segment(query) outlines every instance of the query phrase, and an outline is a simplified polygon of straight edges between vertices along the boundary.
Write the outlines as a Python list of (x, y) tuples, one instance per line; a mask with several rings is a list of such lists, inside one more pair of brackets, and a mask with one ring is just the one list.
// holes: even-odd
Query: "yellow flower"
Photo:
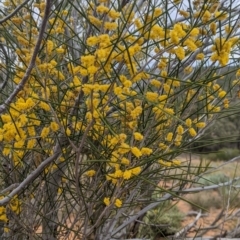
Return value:
[(223, 90), (219, 92), (218, 95), (219, 98), (224, 98), (226, 95), (226, 91)]
[(184, 45), (188, 47), (189, 50), (194, 51), (198, 48), (197, 47), (193, 40), (189, 39), (188, 39), (184, 41)]
[(151, 81), (151, 85), (152, 85), (156, 87), (160, 87), (161, 86), (161, 82), (158, 80), (154, 79), (152, 80)]
[(102, 48), (101, 48), (97, 50), (96, 53), (97, 56), (100, 61), (105, 61), (108, 57), (109, 54), (107, 50)]
[(21, 203), (17, 197), (16, 196), (11, 200), (10, 205), (11, 210), (17, 214), (19, 214), (21, 211)]
[(222, 109), (221, 108), (216, 106), (214, 107), (213, 107), (212, 111), (214, 112), (218, 112)]
[(132, 169), (131, 170), (133, 175), (138, 175), (141, 171), (141, 167), (136, 167)]
[(65, 49), (61, 48), (56, 48), (56, 52), (60, 54), (64, 53), (65, 51)]
[(167, 134), (166, 141), (171, 142), (173, 137), (173, 133), (171, 132), (170, 132)]
[(96, 171), (94, 170), (88, 170), (85, 174), (89, 177), (93, 177), (96, 173)]
[(27, 148), (27, 149), (31, 149), (35, 146), (36, 140), (37, 139), (30, 139), (29, 141), (28, 139)]
[(109, 17), (113, 19), (114, 20), (120, 17), (120, 13), (115, 11), (115, 9), (114, 11), (113, 9), (108, 12)]
[(87, 45), (92, 46), (93, 46), (97, 44), (98, 44), (99, 40), (96, 36), (92, 36), (88, 38), (87, 41)]
[(121, 160), (121, 164), (125, 165), (129, 165), (130, 163), (130, 162), (127, 158), (123, 157)]
[(19, 117), (19, 121), (21, 126), (24, 126), (28, 121), (27, 116), (26, 118), (26, 114), (21, 114)]
[(200, 53), (196, 55), (196, 60), (203, 60), (205, 55), (202, 53)]
[(187, 127), (191, 127), (192, 124), (192, 120), (189, 118), (185, 120), (185, 122)]
[(204, 23), (205, 23), (209, 21), (211, 17), (211, 13), (207, 10), (206, 9), (202, 17), (203, 24)]
[(54, 45), (53, 41), (49, 40), (47, 40), (46, 48), (47, 54), (51, 55), (50, 54), (52, 53), (54, 46)]
[(141, 141), (143, 139), (143, 135), (141, 133), (137, 132), (135, 132), (134, 135), (135, 140)]
[(188, 67), (184, 68), (184, 72), (187, 74), (191, 73), (193, 70), (194, 69), (190, 66), (186, 66)]
[(14, 148), (22, 148), (25, 142), (24, 140), (18, 140), (20, 141), (15, 141), (14, 146)]
[(178, 36), (178, 37), (183, 38), (181, 37), (185, 37), (186, 34), (184, 30), (183, 29), (183, 25), (181, 23), (177, 23), (175, 24), (173, 29), (175, 30), (173, 31), (177, 31), (176, 32)]
[(161, 150), (165, 150), (167, 147), (168, 146), (163, 143), (159, 143), (159, 147)]
[(129, 145), (125, 143), (121, 143), (121, 144), (118, 150), (118, 153), (123, 154), (128, 153), (130, 150), (130, 146)]
[(217, 34), (216, 33), (217, 26), (215, 22), (212, 22), (210, 25), (210, 30), (211, 30), (213, 35)]
[(91, 74), (95, 74), (98, 70), (98, 68), (94, 66), (91, 66), (87, 68), (88, 73)]
[(63, 190), (63, 188), (58, 188), (57, 192), (58, 194), (62, 194)]
[(127, 137), (127, 135), (123, 133), (121, 133), (120, 135), (119, 133), (119, 138), (121, 141), (125, 141)]
[(144, 147), (141, 149), (141, 153), (144, 155), (148, 155), (152, 154), (153, 150), (152, 152), (152, 149)]
[(120, 208), (122, 205), (122, 201), (120, 199), (116, 199), (114, 204), (115, 204), (116, 207)]
[(4, 123), (11, 122), (11, 116), (8, 114), (2, 114), (1, 116), (2, 120)]
[(181, 135), (184, 133), (184, 130), (182, 126), (180, 124), (177, 128), (177, 132), (180, 136)]
[(165, 101), (167, 100), (168, 96), (166, 95), (162, 95), (158, 97), (158, 99), (160, 102)]
[(55, 132), (59, 129), (59, 125), (55, 122), (51, 122), (50, 125), (51, 130)]
[(132, 174), (132, 170), (127, 170), (123, 172), (123, 179), (127, 180), (131, 178)]
[(97, 26), (101, 26), (102, 22), (102, 21), (97, 18), (93, 16), (89, 16), (89, 20), (93, 25)]
[(117, 23), (113, 22), (105, 22), (104, 24), (104, 28), (107, 30), (115, 30), (117, 27)]
[(114, 178), (120, 178), (124, 175), (123, 174), (122, 170), (118, 169), (119, 170), (116, 170), (114, 174)]
[(181, 165), (181, 160), (175, 159), (172, 161), (173, 165), (177, 166)]
[(179, 14), (183, 16), (184, 17), (189, 17), (189, 13), (183, 10), (179, 10)]
[(198, 122), (197, 124), (196, 122), (196, 127), (199, 128), (203, 128), (207, 125), (206, 124), (205, 122)]
[(178, 44), (179, 42), (179, 40), (178, 35), (176, 31), (172, 30), (170, 33), (170, 36), (171, 40), (174, 44)]
[(35, 104), (32, 98), (28, 98), (26, 101), (27, 108), (30, 108), (34, 106)]
[(96, 9), (97, 12), (102, 13), (100, 14), (107, 13), (109, 10), (109, 8), (104, 6), (105, 5), (99, 5)]
[(71, 130), (67, 127), (66, 131), (66, 135), (69, 136), (70, 136), (71, 132)]
[(105, 197), (103, 201), (106, 206), (109, 206), (110, 204), (110, 198), (109, 197)]
[(180, 46), (175, 49), (174, 50), (177, 57), (181, 60), (185, 58), (185, 51), (183, 47)]
[(199, 29), (197, 28), (193, 28), (189, 34), (190, 36), (194, 37), (198, 36), (199, 32)]
[[(7, 221), (8, 223), (8, 219), (6, 213), (0, 212), (0, 220), (6, 223)], [(0, 210), (1, 212), (1, 208)]]
[(193, 137), (195, 137), (197, 134), (194, 128), (190, 128), (189, 130), (189, 134)]
[(41, 101), (39, 104), (39, 107), (45, 110), (46, 111), (50, 111), (50, 108), (48, 104), (44, 102)]
[(224, 108), (226, 109), (229, 108), (229, 104), (227, 103), (228, 104), (224, 104)]
[(141, 151), (136, 147), (132, 147), (134, 148), (131, 148), (131, 152), (138, 158), (142, 156), (142, 155)]
[(217, 20), (225, 20), (227, 17), (227, 13), (218, 11), (215, 12), (215, 17), (219, 19)]
[(172, 163), (168, 161), (160, 160), (159, 159), (158, 163), (163, 166), (166, 167), (171, 167)]
[(42, 130), (41, 135), (39, 135), (43, 138), (46, 138), (48, 135), (50, 131), (49, 127), (44, 127)]
[(82, 56), (81, 57), (81, 61), (83, 66), (86, 67), (94, 65), (95, 61), (95, 56), (88, 54), (90, 55)]
[(13, 22), (15, 24), (22, 24), (23, 20), (22, 19), (17, 17), (13, 17), (12, 19), (11, 17), (11, 22)]
[(156, 102), (158, 99), (158, 93), (154, 92), (147, 92), (146, 95), (146, 99), (149, 101)]

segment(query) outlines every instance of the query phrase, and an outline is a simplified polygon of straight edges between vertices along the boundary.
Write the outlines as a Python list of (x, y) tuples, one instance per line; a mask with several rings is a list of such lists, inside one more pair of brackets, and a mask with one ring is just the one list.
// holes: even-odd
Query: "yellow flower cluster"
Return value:
[(227, 39), (223, 38), (216, 38), (215, 40), (215, 44), (212, 48), (213, 54), (212, 52), (211, 60), (215, 62), (215, 61), (219, 61), (219, 62), (221, 66), (225, 66), (229, 61), (229, 56), (232, 49), (238, 41), (239, 39), (238, 37), (235, 37)]
[[(68, 137), (71, 146), (78, 145), (84, 134), (89, 144), (83, 147), (89, 148), (94, 145), (97, 151), (87, 154), (88, 160), (83, 165), (85, 178), (97, 178), (95, 169), (101, 165), (94, 166), (96, 157), (102, 156), (101, 172), (105, 174), (100, 181), (106, 181), (112, 187), (120, 187), (140, 174), (145, 169), (146, 163), (151, 161), (159, 167), (176, 167), (181, 164), (181, 160), (157, 160), (162, 153), (170, 154), (173, 148), (177, 148), (183, 145), (190, 138), (194, 138), (206, 125), (205, 119), (192, 119), (192, 115), (188, 115), (185, 110), (196, 98), (205, 105), (204, 111), (211, 114), (229, 106), (229, 101), (226, 97), (227, 93), (216, 83), (209, 85), (205, 82), (194, 83), (194, 81), (181, 78), (170, 69), (172, 63), (183, 65), (184, 75), (191, 76), (195, 71), (195, 65), (184, 66), (184, 61), (193, 54), (194, 59), (201, 61), (205, 59), (204, 53), (195, 51), (203, 44), (202, 39), (204, 32), (198, 27), (179, 22), (166, 29), (159, 25), (159, 17), (164, 14), (160, 8), (155, 8), (143, 17), (126, 8), (119, 13), (110, 1), (100, 0), (96, 7), (92, 2), (87, 10), (83, 30), (85, 32), (85, 24), (91, 24), (92, 28), (84, 43), (80, 43), (83, 47), (76, 59), (70, 45), (65, 42), (65, 29), (72, 29), (69, 34), (74, 39), (75, 20), (70, 18), (69, 10), (62, 10), (58, 16), (50, 19), (46, 31), (49, 38), (42, 41), (42, 47), (36, 60), (35, 66), (25, 86), (10, 105), (7, 113), (1, 115), (0, 141), (3, 145), (3, 155), (10, 157), (16, 166), (23, 161), (28, 151), (36, 151), (35, 146), (41, 142), (42, 151), (46, 155), (51, 155), (57, 141), (56, 136), (61, 133)], [(15, 75), (13, 78), (14, 84), (19, 84), (24, 76), (32, 55), (38, 34), (38, 29), (30, 26), (28, 22), (16, 14), (12, 20), (14, 36), (19, 47), (16, 49), (17, 63)], [(215, 14), (220, 20), (227, 16), (217, 12), (205, 10), (197, 14), (202, 24), (212, 22), (206, 27), (215, 39), (211, 57), (211, 61), (218, 61), (222, 67), (228, 63), (231, 51), (239, 39), (237, 38), (215, 36), (219, 30), (216, 23), (211, 21)], [(142, 67), (142, 60), (145, 61), (146, 51), (151, 48), (156, 62), (157, 72), (152, 72)], [(123, 199), (120, 195), (118, 199), (106, 197), (102, 200), (106, 206), (112, 205), (118, 208), (122, 207)], [(43, 13), (45, 3), (36, 3), (35, 6)], [(46, 174), (58, 166), (54, 163), (46, 170)], [(189, 16), (188, 12), (180, 9), (179, 14), (185, 17)], [(57, 160), (64, 161), (69, 157), (63, 155)], [(16, 212), (18, 203), (12, 203), (12, 207)], [(230, 27), (225, 29), (226, 35), (231, 33)], [(197, 88), (202, 84), (204, 86), (199, 93)], [(123, 28), (130, 26), (127, 32)], [(5, 221), (4, 209), (0, 209), (3, 213)], [(18, 30), (20, 23), (22, 31)]]
[(122, 179), (126, 180), (130, 180), (129, 179), (140, 174), (142, 170), (141, 167), (133, 167), (135, 168), (130, 168), (123, 171), (119, 169), (116, 169), (114, 173), (110, 173), (106, 175), (106, 178), (109, 182), (110, 180), (113, 184), (117, 184), (119, 182), (117, 181)]
[[(116, 200), (115, 198), (114, 205), (118, 208), (120, 208), (122, 205), (122, 201), (121, 200), (117, 198)], [(111, 201), (109, 197), (105, 197), (103, 201), (106, 206), (109, 206), (111, 203)]]
[[(4, 221), (2, 222), (7, 223), (8, 221), (7, 213), (6, 208), (9, 207), (11, 211), (13, 211), (16, 215), (20, 214), (21, 210), (21, 203), (17, 196), (15, 196), (10, 202), (7, 207), (5, 206), (0, 206), (0, 221)], [(3, 196), (0, 196), (0, 200), (4, 198)]]

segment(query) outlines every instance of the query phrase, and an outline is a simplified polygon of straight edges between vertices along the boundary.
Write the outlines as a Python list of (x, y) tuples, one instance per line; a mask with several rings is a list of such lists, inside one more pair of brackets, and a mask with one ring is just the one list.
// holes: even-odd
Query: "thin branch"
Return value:
[(216, 226), (215, 226), (217, 222), (221, 219), (224, 214), (224, 210), (225, 211), (223, 208), (222, 210), (217, 216), (211, 224), (210, 227), (204, 229), (200, 229), (204, 231), (200, 234), (196, 236), (198, 237), (201, 237), (209, 231), (210, 229), (217, 228)]
[(186, 235), (186, 234), (191, 228), (195, 226), (196, 223), (202, 215), (201, 212), (202, 211), (200, 211), (192, 223), (189, 224), (182, 229), (174, 235), (174, 238), (178, 238), (183, 236)]
[(28, 3), (30, 0), (26, 0), (21, 4), (11, 13), (2, 19), (0, 20), (0, 24), (2, 24), (8, 20), (17, 13), (20, 9), (24, 7), (24, 5)]
[(112, 232), (111, 236), (113, 236), (123, 229), (125, 227), (134, 221), (137, 220), (137, 219), (148, 211), (158, 206), (161, 202), (166, 201), (172, 198), (172, 195), (168, 193), (166, 194), (161, 198), (157, 200), (159, 201), (157, 202), (155, 202), (150, 204), (144, 208), (135, 215), (130, 218), (129, 219), (129, 220), (120, 225), (116, 230)]
[(28, 67), (20, 83), (16, 87), (12, 93), (4, 103), (0, 105), (0, 113), (3, 113), (6, 109), (6, 108), (13, 100), (17, 95), (24, 87), (28, 79), (35, 64), (36, 58), (39, 52), (39, 51), (44, 34), (45, 30), (48, 20), (49, 15), (51, 10), (52, 0), (47, 0), (46, 3), (46, 5), (44, 15), (40, 29), (37, 41)]
[[(2, 51), (5, 58), (6, 67), (7, 66), (9, 66), (9, 57), (7, 52), (5, 48), (1, 42), (0, 43), (0, 47)], [(5, 78), (2, 84), (1, 85), (0, 90), (0, 94), (5, 87), (8, 81), (9, 75), (10, 75), (10, 71), (6, 70), (6, 74), (4, 71), (3, 74), (5, 74)]]
[(233, 180), (222, 183), (221, 183), (214, 185), (199, 187), (192, 188), (181, 190), (173, 190), (174, 193), (194, 193), (203, 191), (208, 190), (216, 189), (220, 187), (226, 186), (230, 186), (235, 182), (240, 179), (240, 177), (236, 178), (233, 179)]
[(7, 196), (0, 200), (0, 206), (3, 206), (7, 204), (14, 196), (18, 194), (25, 188), (30, 184), (42, 173), (44, 169), (60, 155), (61, 151), (58, 149), (53, 155), (49, 157), (45, 160), (28, 176), (27, 176), (25, 180), (24, 180), (12, 191)]
[(19, 183), (15, 183), (13, 184), (8, 187), (4, 189), (0, 192), (0, 195), (3, 195), (8, 192), (19, 186)]

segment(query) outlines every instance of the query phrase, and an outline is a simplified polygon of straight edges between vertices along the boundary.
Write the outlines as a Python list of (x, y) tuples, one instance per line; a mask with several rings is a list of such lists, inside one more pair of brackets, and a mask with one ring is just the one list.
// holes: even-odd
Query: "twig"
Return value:
[(221, 210), (221, 211), (215, 219), (211, 224), (210, 227), (208, 227), (204, 229), (201, 230), (205, 230), (198, 235), (197, 236), (197, 237), (201, 237), (211, 229), (216, 228), (218, 227), (214, 225), (221, 219), (224, 214), (224, 209)]
[[(197, 215), (200, 213), (196, 211), (190, 211), (185, 215), (188, 216), (192, 216)], [(209, 215), (205, 213), (206, 214), (202, 214), (202, 217), (207, 216)]]
[(158, 206), (161, 202), (166, 201), (172, 198), (172, 195), (168, 193), (166, 194), (161, 198), (157, 200), (159, 201), (157, 202), (155, 202), (150, 204), (144, 208), (135, 215), (129, 218), (129, 220), (120, 225), (120, 226), (111, 233), (111, 236), (114, 236), (116, 234), (125, 227), (137, 219), (148, 211)]
[(225, 162), (217, 167), (213, 169), (211, 169), (205, 172), (198, 176), (199, 177), (203, 176), (203, 175), (211, 173), (230, 163), (232, 163), (236, 161), (240, 160), (240, 155), (238, 156), (237, 156), (229, 160), (230, 161)]
[(202, 215), (201, 213), (201, 209), (200, 211), (193, 222), (189, 224), (182, 229), (174, 235), (174, 238), (178, 238), (185, 235), (191, 228), (195, 226), (196, 223)]

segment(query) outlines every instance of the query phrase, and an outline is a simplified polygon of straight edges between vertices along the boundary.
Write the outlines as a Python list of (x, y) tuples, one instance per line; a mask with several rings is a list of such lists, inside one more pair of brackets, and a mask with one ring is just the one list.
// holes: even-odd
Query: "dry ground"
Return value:
[[(234, 216), (240, 208), (240, 206), (230, 206), (225, 198), (223, 205), (220, 209), (219, 206), (212, 206), (206, 211), (201, 210), (203, 215), (196, 223), (186, 236), (193, 237), (197, 235), (210, 237), (222, 235), (226, 235), (233, 230), (240, 224), (240, 218), (238, 213), (237, 216)], [(210, 166), (215, 167), (219, 167), (217, 170), (212, 172), (211, 174), (223, 174), (231, 178), (240, 177), (240, 160), (225, 165), (225, 162), (221, 162), (219, 161), (215, 162), (211, 162)], [(180, 211), (187, 215), (182, 223), (183, 228), (184, 227), (190, 224), (194, 221), (196, 217), (196, 213), (200, 211), (195, 209), (194, 208), (195, 212), (193, 211), (193, 207), (188, 203), (184, 201), (178, 201), (177, 205)], [(198, 193), (200, 197), (209, 199), (209, 201), (217, 200), (215, 198), (222, 198), (218, 191), (207, 191)], [(196, 156), (191, 156), (191, 160), (193, 164), (197, 166), (202, 161), (199, 156), (195, 155)], [(182, 161), (189, 160), (190, 156), (184, 155), (180, 157)], [(192, 199), (188, 195), (184, 195), (188, 199)], [(236, 198), (240, 197), (240, 193)], [(240, 205), (240, 199), (238, 204)], [(208, 204), (211, 205), (211, 202)]]

